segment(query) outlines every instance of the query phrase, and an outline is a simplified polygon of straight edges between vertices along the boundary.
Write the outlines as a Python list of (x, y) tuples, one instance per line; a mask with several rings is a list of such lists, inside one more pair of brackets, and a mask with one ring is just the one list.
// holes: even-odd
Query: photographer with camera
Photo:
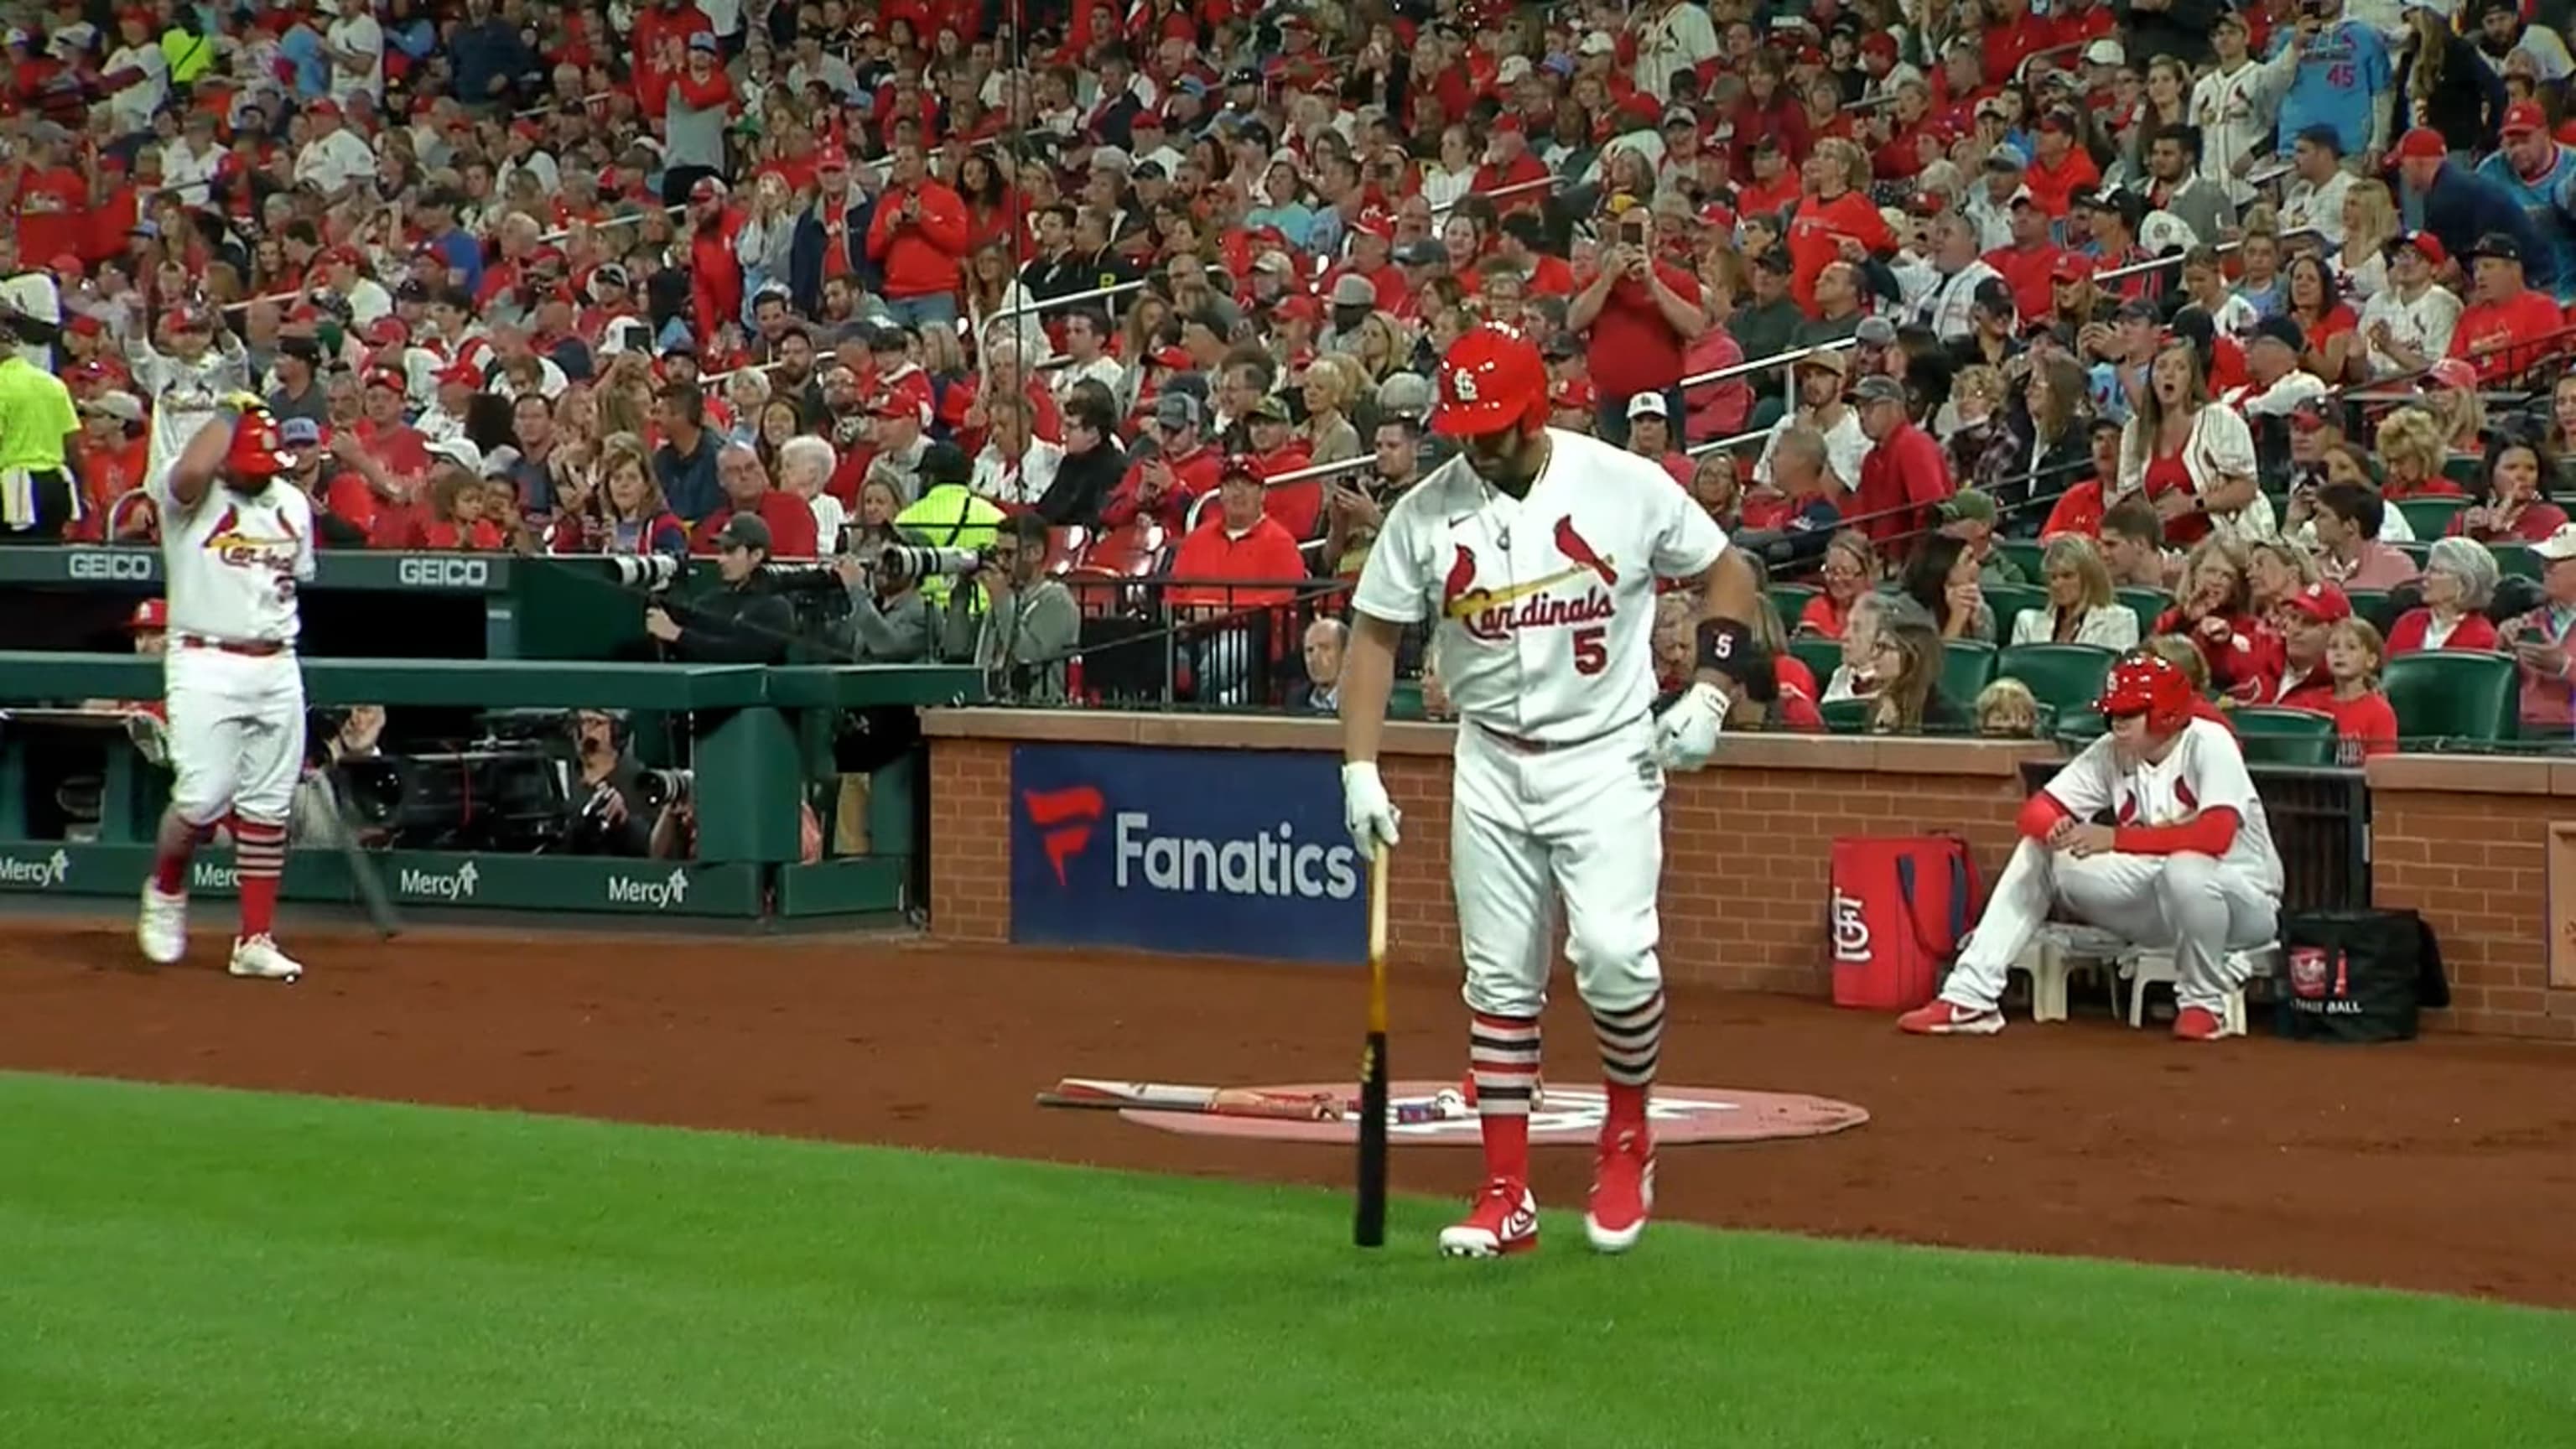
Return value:
[(645, 632), (665, 646), (670, 657), (680, 662), (783, 664), (795, 630), (794, 613), (787, 601), (771, 588), (765, 572), (773, 541), (768, 525), (755, 514), (741, 513), (729, 519), (715, 538), (722, 588), (690, 603), (659, 597), (646, 608)]
[(920, 662), (929, 656), (931, 637), (931, 608), (921, 595), (919, 577), (903, 563), (902, 555), (881, 544), (863, 544), (856, 552), (836, 559), (833, 565), (849, 594), (851, 613), (841, 647), (850, 663), (887, 664)]
[(952, 606), (949, 639), (973, 638), (972, 658), (1000, 696), (1028, 703), (1061, 703), (1065, 697), (1066, 661), (1078, 645), (1080, 612), (1066, 584), (1045, 574), (1049, 534), (1045, 518), (1031, 512), (1012, 516), (985, 554), (982, 568), (974, 576), (986, 603), (980, 617), (959, 617), (971, 590), (958, 590), (958, 603)]
[(576, 779), (573, 795), (580, 803), (565, 845), (572, 854), (641, 858), (648, 854), (657, 807), (667, 812), (670, 794), (686, 795), (686, 772), (643, 770), (627, 747), (626, 724), (621, 714), (581, 708), (572, 713), (568, 725), (574, 742)]
[[(1007, 517), (997, 505), (971, 491), (972, 465), (963, 451), (951, 443), (934, 443), (923, 449), (917, 469), (921, 490), (916, 500), (895, 517), (898, 529), (924, 545), (938, 549), (981, 553), (992, 545)], [(918, 571), (921, 596), (934, 609), (948, 605), (951, 582), (938, 571)], [(962, 651), (942, 651), (949, 657), (960, 657)]]

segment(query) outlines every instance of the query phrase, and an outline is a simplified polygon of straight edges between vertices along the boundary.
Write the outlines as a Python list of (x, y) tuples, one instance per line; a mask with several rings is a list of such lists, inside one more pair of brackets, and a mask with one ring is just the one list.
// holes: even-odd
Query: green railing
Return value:
[[(688, 861), (394, 851), (378, 857), (387, 888), (405, 905), (755, 918), (880, 913), (904, 908), (920, 852), (912, 802), (921, 786), (917, 755), (880, 768), (870, 778), (871, 853), (801, 864), (800, 812), (812, 784), (831, 777), (830, 740), (845, 711), (979, 701), (983, 682), (972, 669), (935, 666), (756, 667), (503, 661), (308, 659), (301, 661), (309, 703), (323, 707), (360, 704), (464, 710), (605, 708), (688, 719), (696, 804), (696, 851)], [(38, 840), (30, 834), (31, 750), (65, 723), (23, 716), (0, 726), (0, 894), (124, 895), (139, 889), (164, 788), (161, 772), (142, 761), (119, 729), (91, 729), (103, 787), (95, 841)], [(132, 655), (0, 652), (0, 710), (101, 700), (155, 700), (163, 693), (160, 661)], [(332, 851), (292, 851), (284, 891), (288, 899), (346, 902), (355, 898), (345, 862)], [(216, 850), (198, 862), (198, 882), (212, 894), (230, 889), (230, 857)]]

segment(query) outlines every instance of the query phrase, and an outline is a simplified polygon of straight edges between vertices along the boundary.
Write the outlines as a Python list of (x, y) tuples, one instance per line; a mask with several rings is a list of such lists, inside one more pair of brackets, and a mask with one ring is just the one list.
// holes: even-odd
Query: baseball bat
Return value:
[(1174, 1084), (1067, 1078), (1060, 1080), (1054, 1089), (1038, 1094), (1036, 1104), (1046, 1107), (1116, 1111), (1129, 1109), (1315, 1121), (1339, 1120), (1351, 1108), (1348, 1100), (1329, 1093), (1312, 1094)]
[(1363, 1053), (1356, 1178), (1355, 1245), (1365, 1248), (1381, 1247), (1385, 1240), (1390, 1092), (1387, 983), (1388, 849), (1381, 841), (1372, 852), (1369, 898), (1369, 985), (1367, 1035)]

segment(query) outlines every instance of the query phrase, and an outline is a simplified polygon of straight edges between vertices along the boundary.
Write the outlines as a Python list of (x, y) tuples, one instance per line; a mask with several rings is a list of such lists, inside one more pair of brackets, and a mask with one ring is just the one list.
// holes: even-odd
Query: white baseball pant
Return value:
[(1550, 750), (1511, 742), (1473, 723), (1461, 723), (1456, 736), (1450, 857), (1466, 973), (1464, 998), (1472, 1010), (1498, 1017), (1537, 1018), (1546, 1000), (1556, 897), (1563, 897), (1568, 924), (1567, 952), (1581, 999), (1596, 1015), (1628, 1012), (1654, 999), (1661, 988), (1658, 945), (1663, 773), (1652, 757), (1652, 723), (1643, 717), (1596, 740)]
[(305, 700), (298, 661), (291, 652), (259, 657), (175, 644), (166, 656), (165, 681), (169, 752), (174, 772), (172, 807), (188, 825), (201, 828), (218, 824), (230, 810), (259, 823), (282, 825), (288, 820), (305, 756)]
[(2116, 853), (2079, 858), (2024, 837), (2019, 842), (1942, 990), (1941, 998), (1972, 1011), (1993, 1011), (2004, 989), (2008, 968), (2047, 920), (2054, 902), (2062, 902), (2082, 921), (2142, 946), (2174, 949), (2177, 1003), (2223, 1014), (2227, 996), (2243, 984), (2228, 954), (2268, 945), (2277, 937), (2277, 903), (2214, 858), (2198, 853), (2155, 855)]

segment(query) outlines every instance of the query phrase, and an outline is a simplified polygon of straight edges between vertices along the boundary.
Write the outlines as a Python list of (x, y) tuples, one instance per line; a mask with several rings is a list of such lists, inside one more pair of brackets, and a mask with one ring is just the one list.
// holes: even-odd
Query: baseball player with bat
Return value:
[[(1529, 1104), (1538, 1073), (1555, 901), (1563, 898), (1575, 984), (1593, 1019), (1609, 1101), (1585, 1223), (1596, 1250), (1621, 1253), (1641, 1236), (1653, 1199), (1653, 1146), (1647, 1110), (1666, 1014), (1657, 954), (1664, 771), (1700, 768), (1713, 752), (1731, 695), (1769, 668), (1750, 628), (1760, 597), (1754, 571), (1710, 518), (1655, 462), (1549, 425), (1549, 380), (1538, 348), (1515, 329), (1487, 324), (1460, 338), (1440, 365), (1433, 425), (1463, 448), (1392, 506), (1357, 586), (1342, 688), (1346, 821), (1364, 852), (1397, 844), (1400, 820), (1376, 764), (1398, 639), (1406, 625), (1431, 622), (1443, 680), (1458, 716), (1450, 851), (1471, 1022), (1471, 1065), (1488, 1179), (1465, 1219), (1439, 1235), (1444, 1254), (1487, 1258), (1535, 1248), (1539, 1221), (1529, 1185)], [(1694, 578), (1703, 592), (1695, 683), (1658, 718), (1651, 643), (1657, 577)]]
[[(2243, 984), (2244, 952), (2273, 942), (2284, 872), (2240, 748), (2227, 726), (2194, 716), (2195, 690), (2180, 667), (2150, 654), (2136, 654), (2114, 665), (2096, 702), (2110, 729), (2060, 770), (2019, 812), (2019, 842), (1937, 1000), (1899, 1018), (1904, 1031), (1929, 1035), (1991, 1035), (2004, 1027), (1998, 1004), (2009, 968), (2060, 901), (2081, 920), (2143, 946), (2172, 946), (2178, 975), (2175, 1037), (2200, 1042), (2230, 1035), (2226, 999)], [(2118, 824), (2092, 823), (2107, 810)]]
[(160, 825), (155, 866), (143, 888), (137, 934), (145, 958), (166, 965), (184, 956), (189, 865), (195, 849), (228, 822), (235, 842), (241, 917), (228, 968), (236, 976), (295, 981), (304, 969), (278, 947), (271, 934), (292, 797), (305, 757), (303, 687), (294, 649), (299, 630), (297, 588), (314, 574), (314, 517), (307, 496), (284, 477), (295, 461), (282, 445), (278, 422), (255, 394), (225, 396), (152, 490), (162, 513), (169, 635), (164, 659), (168, 747), (174, 774), (172, 802)]

